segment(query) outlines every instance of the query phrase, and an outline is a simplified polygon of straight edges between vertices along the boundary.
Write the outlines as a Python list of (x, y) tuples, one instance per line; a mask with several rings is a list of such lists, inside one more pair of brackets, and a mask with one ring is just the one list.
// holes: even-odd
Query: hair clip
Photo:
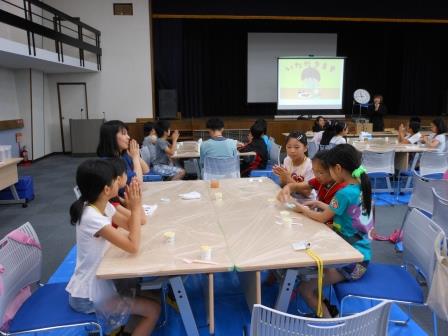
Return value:
[(299, 142), (303, 137), (303, 134), (301, 134), (296, 138)]

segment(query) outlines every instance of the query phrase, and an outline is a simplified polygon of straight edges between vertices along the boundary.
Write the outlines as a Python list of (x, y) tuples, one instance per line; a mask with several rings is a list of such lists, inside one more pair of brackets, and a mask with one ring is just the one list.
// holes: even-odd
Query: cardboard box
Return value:
[(373, 124), (371, 123), (356, 123), (355, 125), (356, 133), (358, 136), (361, 132), (365, 132), (372, 133), (373, 129)]

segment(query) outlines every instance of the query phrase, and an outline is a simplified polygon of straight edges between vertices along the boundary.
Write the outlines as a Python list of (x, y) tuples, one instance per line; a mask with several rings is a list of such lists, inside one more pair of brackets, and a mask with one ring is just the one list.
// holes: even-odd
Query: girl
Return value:
[[(333, 218), (333, 229), (364, 256), (364, 261), (337, 268), (324, 269), (324, 284), (332, 284), (344, 281), (352, 281), (361, 278), (366, 271), (371, 257), (371, 248), (368, 233), (373, 226), (373, 217), (370, 181), (365, 170), (361, 165), (361, 154), (352, 145), (344, 144), (335, 147), (329, 151), (326, 159), (330, 168), (331, 177), (338, 183), (346, 183), (347, 185), (336, 193), (329, 205), (318, 201), (311, 201), (302, 205), (297, 203), (294, 210), (324, 224)], [(316, 291), (317, 283), (314, 279), (310, 281), (302, 281), (299, 287), (299, 291), (311, 309), (316, 309), (318, 305)], [(323, 304), (324, 317), (331, 317), (328, 308)], [(320, 211), (311, 210), (308, 206), (312, 208), (318, 207)]]
[[(69, 304), (75, 310), (82, 313), (95, 313), (94, 302), (101, 297), (105, 297), (111, 287), (115, 293), (115, 288), (111, 280), (100, 280), (96, 278), (95, 273), (109, 243), (113, 244), (129, 253), (137, 253), (140, 245), (140, 225), (141, 191), (138, 182), (134, 180), (126, 188), (125, 199), (131, 211), (127, 229), (128, 233), (124, 234), (111, 226), (112, 218), (117, 210), (109, 203), (110, 199), (117, 196), (119, 186), (114, 167), (108, 162), (104, 160), (87, 160), (80, 165), (77, 170), (76, 181), (81, 193), (81, 197), (73, 203), (70, 209), (71, 223), (76, 226), (77, 254), (77, 259), (75, 271), (66, 288), (69, 293)], [(160, 313), (160, 308), (158, 304), (152, 301), (140, 298), (135, 298), (130, 307), (130, 313), (144, 317), (135, 328), (132, 335), (148, 335), (154, 328)]]
[(326, 158), (328, 154), (328, 150), (323, 150), (316, 153), (312, 160), (312, 169), (315, 177), (306, 182), (294, 183), (289, 183), (283, 187), (283, 189), (278, 193), (277, 198), (280, 202), (288, 202), (291, 198), (291, 193), (299, 193), (307, 197), (311, 194), (312, 190), (317, 190), (317, 200), (329, 205), (337, 191), (346, 186), (346, 183), (337, 183), (330, 174), (329, 167)]
[(310, 159), (305, 154), (307, 150), (307, 139), (305, 134), (297, 131), (293, 131), (286, 137), (286, 146), (287, 156), (284, 160), (283, 166), (275, 165), (273, 168), (273, 173), (280, 177), (281, 186), (284, 186), (289, 183), (306, 181), (307, 182), (314, 177), (312, 170), (312, 164)]
[(268, 152), (266, 144), (262, 138), (263, 130), (264, 132), (262, 125), (256, 123), (250, 127), (250, 131), (248, 135), (248, 143), (237, 150), (240, 152), (250, 152), (252, 151), (256, 153), (256, 157), (244, 157), (241, 163), (241, 177), (249, 177), (251, 171), (258, 169), (265, 169), (268, 159)]
[(330, 125), (329, 124), (324, 132), (323, 131), (321, 142), (320, 140), (320, 145), (324, 145), (325, 146), (331, 144), (336, 145), (341, 144), (345, 144), (347, 140), (343, 137), (346, 136), (348, 132), (348, 128), (346, 123), (342, 121), (333, 121)]
[(312, 131), (315, 133), (322, 131), (323, 131), (325, 126), (326, 122), (325, 118), (321, 116), (318, 116), (316, 119), (312, 128)]
[[(126, 200), (117, 195), (117, 197), (111, 198), (110, 203), (116, 208), (116, 212), (112, 219), (113, 220), (112, 224), (115, 228), (122, 227), (128, 230), (128, 222), (131, 216), (131, 211), (127, 207)], [(120, 190), (125, 188), (127, 184), (127, 175), (125, 162), (119, 158), (113, 158), (106, 161), (111, 163), (115, 170), (115, 173), (117, 177), (119, 189)], [(143, 226), (146, 222), (146, 216), (143, 207), (141, 209), (141, 223)]]
[(440, 152), (446, 151), (446, 137), (445, 133), (447, 132), (447, 128), (442, 118), (435, 118), (431, 123), (431, 128), (432, 134), (424, 137), (421, 141), (427, 144), (427, 147), (432, 148), (436, 148)]
[(149, 167), (140, 157), (139, 147), (137, 142), (129, 137), (127, 128), (125, 124), (118, 120), (113, 120), (105, 123), (101, 126), (99, 143), (97, 149), (97, 155), (102, 158), (120, 157), (125, 161), (128, 178), (127, 179), (129, 184), (135, 175), (139, 181), (143, 183), (143, 174), (149, 173)]

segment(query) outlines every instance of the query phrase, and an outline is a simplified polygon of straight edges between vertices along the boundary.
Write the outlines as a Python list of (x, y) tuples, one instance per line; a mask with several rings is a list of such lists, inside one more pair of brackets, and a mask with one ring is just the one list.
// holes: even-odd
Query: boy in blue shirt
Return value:
[(211, 138), (208, 140), (203, 142), (200, 147), (200, 162), (202, 167), (204, 162), (205, 157), (220, 158), (228, 158), (233, 157), (237, 155), (237, 142), (234, 140), (225, 138), (222, 134), (224, 129), (224, 123), (221, 119), (217, 118), (212, 118), (207, 121), (206, 126), (209, 132)]

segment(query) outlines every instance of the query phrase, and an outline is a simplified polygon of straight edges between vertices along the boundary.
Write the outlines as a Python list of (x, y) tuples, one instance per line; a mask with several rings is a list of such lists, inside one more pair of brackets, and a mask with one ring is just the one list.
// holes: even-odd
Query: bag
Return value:
[(435, 246), (434, 246), (436, 257), (436, 263), (432, 281), (431, 284), (426, 303), (439, 318), (448, 322), (448, 293), (447, 289), (448, 279), (448, 266), (447, 245), (445, 235), (440, 233), (435, 242)]

